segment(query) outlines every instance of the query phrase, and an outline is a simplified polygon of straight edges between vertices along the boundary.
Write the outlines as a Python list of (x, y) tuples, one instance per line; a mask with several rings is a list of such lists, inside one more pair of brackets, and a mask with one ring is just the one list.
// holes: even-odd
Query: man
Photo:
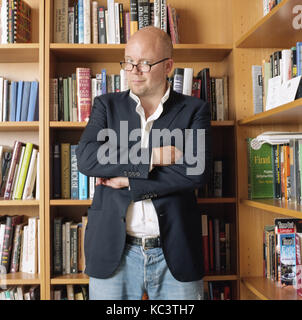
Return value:
[[(90, 299), (141, 299), (143, 293), (147, 292), (149, 299), (201, 299), (203, 295), (203, 262), (201, 228), (201, 216), (197, 206), (194, 190), (205, 183), (210, 159), (210, 114), (209, 105), (202, 100), (174, 92), (169, 86), (166, 78), (173, 68), (172, 51), (173, 47), (169, 36), (159, 28), (147, 27), (140, 30), (131, 37), (125, 49), (125, 60), (120, 64), (126, 72), (130, 90), (119, 93), (111, 93), (95, 98), (89, 121), (82, 135), (77, 150), (78, 169), (85, 175), (100, 177), (101, 183), (96, 187), (92, 205), (88, 210), (88, 223), (85, 236), (86, 273), (90, 276), (89, 289)], [(165, 137), (157, 138), (156, 134), (165, 128), (167, 132), (182, 133), (181, 138), (167, 143)], [(204, 155), (202, 170), (194, 171), (202, 161)], [(197, 135), (202, 130), (204, 140), (199, 140)], [(140, 140), (133, 138), (138, 129)], [(193, 153), (199, 157), (195, 164), (190, 160), (195, 159)], [(188, 156), (187, 149), (193, 151), (192, 155)], [(204, 152), (201, 156), (199, 148)], [(143, 159), (140, 163), (137, 158)]]

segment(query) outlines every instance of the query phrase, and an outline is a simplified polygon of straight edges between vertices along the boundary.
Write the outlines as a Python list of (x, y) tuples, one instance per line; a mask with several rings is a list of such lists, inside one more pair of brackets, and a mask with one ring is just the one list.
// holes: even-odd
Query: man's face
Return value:
[[(172, 67), (171, 59), (153, 66), (149, 72), (139, 72), (135, 66), (132, 71), (126, 71), (129, 88), (133, 91), (133, 93), (142, 98), (144, 97), (153, 96), (157, 94), (161, 94), (166, 85), (166, 78)], [(128, 43), (125, 50), (125, 61), (135, 64), (146, 61), (145, 62), (152, 64), (167, 57), (159, 45), (157, 40), (153, 41), (147, 36), (145, 37), (137, 37)]]

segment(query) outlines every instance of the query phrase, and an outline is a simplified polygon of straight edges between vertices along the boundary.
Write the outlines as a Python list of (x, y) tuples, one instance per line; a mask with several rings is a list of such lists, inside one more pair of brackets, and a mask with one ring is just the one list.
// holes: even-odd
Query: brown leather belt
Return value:
[(144, 249), (147, 249), (161, 247), (161, 244), (160, 237), (150, 237), (141, 238), (128, 235), (126, 237), (126, 243), (134, 245), (143, 246)]

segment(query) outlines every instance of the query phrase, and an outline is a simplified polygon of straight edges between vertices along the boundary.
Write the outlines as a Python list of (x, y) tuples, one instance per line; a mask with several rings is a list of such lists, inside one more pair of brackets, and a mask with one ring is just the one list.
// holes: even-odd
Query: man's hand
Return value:
[(127, 177), (116, 177), (112, 178), (97, 178), (96, 181), (96, 185), (100, 185), (101, 184), (115, 189), (119, 189), (124, 188), (129, 186), (129, 181)]
[(167, 166), (173, 164), (175, 164), (183, 155), (183, 154), (180, 150), (173, 146), (163, 146), (165, 147), (153, 148), (152, 151), (153, 166)]

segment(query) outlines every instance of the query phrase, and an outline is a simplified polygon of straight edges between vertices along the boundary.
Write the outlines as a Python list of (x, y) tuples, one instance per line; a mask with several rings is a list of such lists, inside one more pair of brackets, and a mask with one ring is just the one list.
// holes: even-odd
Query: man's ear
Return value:
[(167, 75), (172, 71), (174, 63), (173, 59), (172, 58), (166, 61), (166, 66), (165, 64), (166, 68), (166, 73)]

